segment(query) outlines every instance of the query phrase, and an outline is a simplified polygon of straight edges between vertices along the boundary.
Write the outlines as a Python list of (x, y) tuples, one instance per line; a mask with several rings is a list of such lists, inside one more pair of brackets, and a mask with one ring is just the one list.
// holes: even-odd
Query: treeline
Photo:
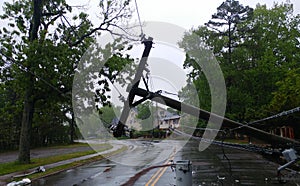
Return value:
[[(227, 0), (218, 7), (216, 12), (208, 22), (204, 25), (192, 30), (186, 34), (180, 45), (188, 52), (200, 46), (210, 49), (216, 58), (223, 72), (227, 93), (227, 97), (226, 116), (232, 119), (243, 123), (247, 123), (284, 111), (300, 106), (300, 15), (293, 14), (293, 5), (289, 3), (275, 4), (269, 9), (264, 5), (258, 4), (255, 9), (242, 5), (237, 1), (231, 0)], [(200, 107), (210, 111), (211, 103), (211, 97), (209, 85), (203, 70), (196, 62), (202, 60), (187, 55), (184, 67), (193, 69), (189, 75), (191, 81), (199, 93)], [(268, 121), (271, 125), (282, 124), (295, 125), (300, 123), (299, 113), (295, 113), (287, 116)], [(185, 87), (181, 93), (187, 102), (194, 102), (187, 92), (190, 87)], [(205, 126), (205, 122), (200, 122), (200, 126)], [(296, 131), (299, 139), (300, 134)]]

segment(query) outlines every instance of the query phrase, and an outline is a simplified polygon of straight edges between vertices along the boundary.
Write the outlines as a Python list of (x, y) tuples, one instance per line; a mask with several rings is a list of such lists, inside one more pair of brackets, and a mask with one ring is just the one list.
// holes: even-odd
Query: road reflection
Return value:
[[(176, 141), (162, 141), (158, 143), (146, 143), (142, 141), (137, 141), (131, 140), (129, 150), (114, 157), (116, 161), (106, 160), (96, 162), (44, 178), (35, 181), (32, 185), (35, 186), (51, 185), (80, 186), (100, 185), (111, 186), (119, 186), (125, 183), (132, 177), (149, 166), (165, 164), (167, 159), (174, 155), (174, 161), (183, 160), (191, 160), (193, 165), (193, 185), (197, 186), (204, 185), (238, 185), (280, 185), (276, 177), (277, 169), (279, 165), (264, 159), (261, 155), (251, 152), (227, 148), (221, 149), (223, 147), (212, 145), (204, 151), (200, 152), (198, 150), (199, 142), (192, 140), (188, 143), (177, 153), (175, 149), (180, 147), (180, 140)], [(156, 186), (173, 185), (176, 183), (175, 174), (169, 167), (165, 169), (155, 169), (148, 172), (143, 175), (135, 182), (135, 186), (148, 184), (151, 179), (155, 181)], [(298, 180), (287, 182), (284, 186), (290, 186), (300, 184)], [(126, 165), (115, 162), (123, 162), (127, 161)], [(160, 175), (153, 178), (153, 175)], [(161, 162), (161, 157), (165, 157)]]

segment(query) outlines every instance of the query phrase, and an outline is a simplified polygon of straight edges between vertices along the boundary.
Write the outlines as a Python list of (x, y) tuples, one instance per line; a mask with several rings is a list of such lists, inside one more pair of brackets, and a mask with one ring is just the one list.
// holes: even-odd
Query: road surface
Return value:
[[(110, 160), (104, 160), (70, 170), (45, 178), (36, 181), (31, 185), (80, 185), (85, 186), (92, 185), (119, 186), (127, 182), (131, 177), (138, 177), (134, 185), (140, 186), (142, 185), (151, 186), (155, 185), (160, 186), (165, 186), (176, 185), (175, 174), (169, 167), (153, 169), (141, 175), (137, 176), (138, 173), (148, 167), (155, 165), (167, 164), (171, 160), (191, 160), (193, 165), (193, 185), (197, 186), (204, 185), (280, 185), (276, 179), (276, 170), (279, 165), (265, 159), (260, 155), (255, 153), (225, 148), (223, 149), (219, 146), (211, 146), (203, 152), (198, 151), (198, 141), (191, 141), (182, 148), (182, 141), (163, 140), (158, 143), (149, 143), (144, 141), (134, 140), (128, 140), (124, 143), (128, 144), (129, 150), (117, 156)], [(300, 178), (293, 176), (293, 180), (283, 185), (287, 186), (300, 184)]]

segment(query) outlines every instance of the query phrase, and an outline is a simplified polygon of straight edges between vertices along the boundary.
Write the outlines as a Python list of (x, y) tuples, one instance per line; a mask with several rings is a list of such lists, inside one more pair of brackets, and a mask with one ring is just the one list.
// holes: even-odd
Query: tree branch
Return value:
[(44, 16), (48, 17), (53, 16), (65, 14), (66, 12), (62, 10), (55, 12), (46, 12), (42, 13), (43, 18)]
[[(123, 18), (126, 18), (127, 14), (126, 9), (127, 6), (123, 6), (118, 9), (115, 13), (116, 9), (114, 6), (112, 2), (110, 5), (109, 3), (105, 9), (104, 5), (102, 8), (104, 13), (103, 14), (103, 19), (101, 24), (97, 27), (91, 30), (87, 33), (78, 38), (78, 40), (72, 43), (69, 43), (69, 47), (73, 47), (81, 43), (85, 38), (89, 37), (98, 31), (106, 31), (113, 35), (124, 37), (128, 39), (134, 40), (134, 39), (124, 35), (130, 35), (128, 31), (124, 28), (123, 28), (115, 23), (119, 22), (117, 21)], [(112, 31), (114, 30), (109, 28), (111, 27), (116, 28), (125, 33), (123, 33), (123, 34)], [(115, 6), (118, 6), (117, 3)]]

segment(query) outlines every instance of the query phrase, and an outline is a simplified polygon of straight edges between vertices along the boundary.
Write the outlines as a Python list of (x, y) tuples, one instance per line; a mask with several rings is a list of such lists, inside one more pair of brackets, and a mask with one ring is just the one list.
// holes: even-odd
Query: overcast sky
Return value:
[[(217, 7), (226, 0), (213, 0), (209, 1), (197, 0), (144, 0), (137, 0), (138, 5), (142, 21), (162, 21), (171, 23), (176, 24), (185, 28), (188, 29), (202, 25), (210, 19), (212, 14), (216, 13)], [(282, 3), (287, 1), (285, 0), (239, 0), (240, 4), (254, 8), (258, 3), (265, 4), (269, 7), (273, 7), (274, 2)], [(295, 13), (300, 14), (300, 0), (291, 0), (294, 6)]]
[[(211, 18), (211, 15), (215, 13), (217, 8), (224, 0), (212, 0), (210, 1), (196, 0), (137, 0), (138, 5), (140, 14), (142, 21), (160, 21), (172, 23), (185, 28), (186, 29), (194, 28), (204, 24), (206, 22)], [(276, 2), (282, 3), (287, 1), (285, 0), (240, 0), (239, 2), (245, 6), (248, 5), (251, 7), (255, 8), (256, 4), (265, 4), (270, 7)], [(99, 2), (96, 0), (66, 0), (72, 4), (86, 4), (86, 2), (90, 2), (91, 9), (95, 7), (94, 3)], [(290, 0), (294, 5), (295, 13), (300, 14), (300, 0)], [(3, 2), (8, 0), (0, 0), (0, 7), (1, 5), (0, 13), (3, 14), (2, 8)], [(93, 11), (88, 11), (91, 12), (93, 15)], [(131, 1), (134, 3), (134, 0)], [(9, 0), (10, 2), (13, 0)]]

